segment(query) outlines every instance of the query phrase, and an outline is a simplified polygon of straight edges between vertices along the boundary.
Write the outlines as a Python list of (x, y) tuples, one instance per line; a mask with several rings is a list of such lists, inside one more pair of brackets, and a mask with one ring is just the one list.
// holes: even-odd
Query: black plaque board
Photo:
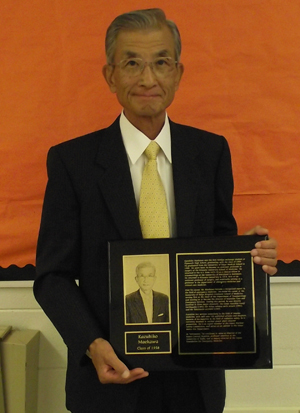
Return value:
[[(259, 265), (254, 264), (250, 252), (254, 247), (255, 243), (265, 238), (260, 236), (236, 236), (234, 237), (215, 237), (180, 239), (152, 239), (128, 241), (114, 241), (109, 243), (110, 287), (110, 341), (119, 357), (129, 368), (142, 367), (149, 371), (156, 370), (198, 369), (206, 368), (249, 369), (272, 368), (270, 304), (269, 278)], [(140, 286), (143, 291), (153, 289), (153, 307), (157, 306), (158, 310), (153, 309), (153, 314), (146, 316), (145, 306), (139, 291)], [(145, 270), (138, 270), (138, 278), (136, 268), (140, 263)], [(154, 277), (151, 269), (149, 263), (155, 267)], [(140, 279), (145, 282), (141, 286)]]

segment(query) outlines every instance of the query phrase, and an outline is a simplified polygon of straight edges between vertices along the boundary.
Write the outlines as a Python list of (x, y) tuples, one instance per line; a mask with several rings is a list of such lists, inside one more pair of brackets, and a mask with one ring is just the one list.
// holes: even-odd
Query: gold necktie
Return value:
[(159, 174), (157, 168), (157, 163), (156, 158), (160, 148), (158, 144), (153, 140), (148, 146), (144, 152), (148, 159), (148, 161), (144, 168), (142, 178), (139, 208), (139, 215), (143, 238), (168, 238), (170, 235), (169, 225), (167, 204), (165, 191)]

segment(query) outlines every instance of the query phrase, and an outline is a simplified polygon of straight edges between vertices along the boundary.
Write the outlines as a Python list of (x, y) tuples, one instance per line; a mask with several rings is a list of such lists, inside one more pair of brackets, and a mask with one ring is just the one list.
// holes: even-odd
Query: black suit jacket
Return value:
[[(143, 301), (140, 291), (140, 289), (126, 296), (126, 323), (148, 323), (147, 317)], [(160, 323), (169, 322), (169, 303), (168, 296), (164, 294), (159, 292), (153, 291), (153, 323)]]
[[(94, 412), (93, 407), (101, 405), (103, 413), (123, 410), (127, 413), (134, 411), (134, 401), (140, 385), (139, 381), (126, 385), (101, 385), (91, 362), (85, 355), (87, 347), (97, 337), (109, 338), (109, 301), (107, 240), (140, 239), (142, 236), (126, 152), (123, 145), (118, 118), (110, 127), (58, 145), (50, 149), (47, 162), (48, 177), (37, 250), (37, 276), (34, 286), (34, 292), (38, 301), (61, 335), (69, 350), (66, 388), (67, 406), (70, 410)], [(232, 213), (232, 200), (233, 186), (230, 155), (227, 143), (224, 138), (204, 131), (170, 122), (172, 146), (173, 174), (178, 237), (186, 237), (236, 234), (236, 225)], [(198, 372), (200, 388), (205, 402), (207, 413), (218, 413), (222, 411), (225, 398), (224, 371), (216, 370)], [(75, 279), (79, 279), (79, 286), (76, 285)], [(122, 399), (122, 407), (118, 401)]]

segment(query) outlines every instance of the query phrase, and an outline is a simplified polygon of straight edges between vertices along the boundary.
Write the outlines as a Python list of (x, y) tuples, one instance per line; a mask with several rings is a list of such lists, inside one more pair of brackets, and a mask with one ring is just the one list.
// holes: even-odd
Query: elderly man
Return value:
[(126, 323), (162, 323), (169, 322), (169, 300), (167, 295), (153, 290), (156, 279), (156, 267), (150, 262), (141, 262), (136, 268), (136, 275), (135, 279), (139, 287), (138, 290), (126, 296)]
[[(111, 91), (115, 94), (123, 109), (122, 114), (110, 127), (53, 147), (48, 154), (48, 177), (37, 252), (37, 277), (34, 290), (37, 299), (63, 338), (68, 348), (68, 363), (66, 387), (67, 408), (74, 413), (116, 413), (157, 412), (222, 413), (225, 401), (224, 371), (220, 370), (169, 372), (146, 372), (142, 367), (130, 370), (117, 356), (109, 342), (109, 309), (107, 240), (138, 239), (149, 237), (179, 237), (235, 235), (237, 230), (232, 211), (233, 182), (229, 149), (225, 138), (201, 130), (173, 123), (166, 115), (166, 108), (172, 103), (184, 70), (180, 57), (181, 44), (178, 29), (158, 8), (133, 12), (118, 16), (108, 28), (106, 39), (107, 63), (102, 71)], [(276, 241), (272, 239), (256, 244), (251, 252), (255, 262), (271, 275), (276, 272)], [(269, 232), (259, 226), (248, 233), (264, 235)]]

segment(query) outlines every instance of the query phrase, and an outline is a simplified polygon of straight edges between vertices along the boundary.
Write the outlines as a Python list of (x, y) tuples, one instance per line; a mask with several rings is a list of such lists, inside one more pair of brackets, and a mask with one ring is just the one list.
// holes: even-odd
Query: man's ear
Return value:
[(184, 65), (182, 63), (178, 63), (177, 66), (177, 75), (175, 83), (175, 87), (176, 91), (178, 90), (179, 86), (184, 70)]
[(110, 65), (106, 64), (107, 65), (103, 66), (102, 73), (112, 93), (116, 93), (116, 89), (114, 79), (114, 67)]

